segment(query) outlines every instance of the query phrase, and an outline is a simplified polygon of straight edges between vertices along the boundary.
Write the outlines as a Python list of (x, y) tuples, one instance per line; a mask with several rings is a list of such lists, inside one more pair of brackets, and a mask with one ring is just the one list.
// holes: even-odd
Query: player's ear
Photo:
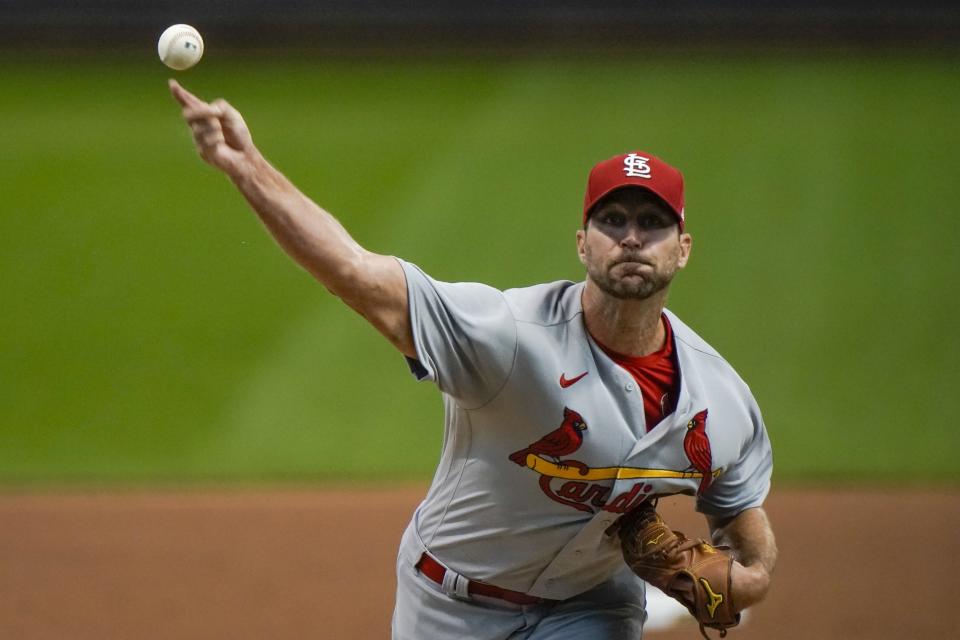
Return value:
[(681, 233), (679, 238), (680, 250), (678, 258), (678, 268), (684, 268), (688, 262), (692, 245), (692, 236), (688, 233)]
[(576, 233), (576, 238), (578, 258), (582, 264), (586, 264), (585, 248), (585, 243), (586, 229), (578, 229)]

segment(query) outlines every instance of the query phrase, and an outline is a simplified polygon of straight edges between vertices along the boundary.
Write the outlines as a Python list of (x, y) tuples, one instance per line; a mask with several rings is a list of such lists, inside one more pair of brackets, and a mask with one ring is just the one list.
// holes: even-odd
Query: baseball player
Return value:
[[(432, 381), (442, 393), (446, 421), (441, 457), (432, 485), (403, 535), (398, 556), (394, 640), (473, 638), (481, 640), (568, 638), (636, 639), (642, 637), (646, 579), (683, 603), (702, 626), (725, 631), (738, 622), (738, 612), (765, 597), (776, 556), (774, 537), (762, 506), (769, 489), (772, 458), (765, 427), (749, 388), (721, 356), (664, 306), (671, 281), (689, 260), (692, 240), (685, 228), (683, 178), (677, 169), (640, 150), (598, 163), (589, 174), (577, 250), (587, 278), (502, 291), (481, 284), (438, 282), (410, 263), (362, 249), (334, 218), (298, 190), (260, 155), (240, 114), (222, 99), (207, 103), (169, 81), (202, 158), (229, 177), (285, 251), (380, 332), (404, 355), (415, 378)], [(713, 542), (691, 540), (669, 529), (655, 511), (656, 498), (676, 494), (696, 495), (696, 508), (707, 517)]]

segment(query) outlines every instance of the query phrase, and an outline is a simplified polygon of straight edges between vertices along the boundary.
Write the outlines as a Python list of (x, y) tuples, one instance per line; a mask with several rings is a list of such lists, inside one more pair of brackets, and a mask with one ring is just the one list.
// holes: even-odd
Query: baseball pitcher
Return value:
[[(589, 173), (576, 250), (587, 274), (582, 282), (559, 281), (504, 292), (481, 284), (440, 282), (404, 260), (369, 252), (357, 244), (337, 220), (298, 190), (259, 153), (239, 112), (222, 100), (205, 103), (173, 81), (169, 83), (202, 158), (230, 178), (282, 248), (331, 292), (364, 317), (404, 355), (414, 377), (437, 385), (446, 411), (440, 462), (427, 495), (414, 514), (399, 545), (394, 640), (459, 639), (636, 639), (642, 637), (646, 581), (683, 603), (701, 627), (725, 633), (738, 623), (740, 612), (765, 597), (777, 554), (772, 530), (762, 506), (770, 485), (772, 453), (762, 417), (748, 386), (719, 354), (665, 306), (670, 283), (690, 259), (692, 240), (686, 229), (682, 173), (651, 154), (636, 150), (598, 163)], [(711, 541), (690, 539), (666, 525), (655, 510), (658, 497), (676, 494), (692, 495), (711, 528)]]

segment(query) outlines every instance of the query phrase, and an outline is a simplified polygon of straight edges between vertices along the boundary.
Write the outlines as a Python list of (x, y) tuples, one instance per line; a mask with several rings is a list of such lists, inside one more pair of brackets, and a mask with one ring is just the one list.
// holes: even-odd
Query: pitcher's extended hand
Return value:
[(183, 117), (191, 129), (195, 145), (200, 155), (206, 162), (233, 177), (238, 177), (252, 162), (259, 154), (253, 143), (249, 130), (240, 113), (222, 98), (207, 103), (185, 89), (177, 82), (171, 78), (168, 82), (171, 93), (181, 107)]

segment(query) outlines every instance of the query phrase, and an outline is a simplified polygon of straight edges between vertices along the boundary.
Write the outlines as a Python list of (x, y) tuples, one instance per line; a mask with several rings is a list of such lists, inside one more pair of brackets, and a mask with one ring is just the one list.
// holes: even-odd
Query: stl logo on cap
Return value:
[(650, 158), (640, 156), (635, 153), (631, 153), (624, 158), (624, 172), (627, 177), (651, 178), (651, 168), (648, 163)]

